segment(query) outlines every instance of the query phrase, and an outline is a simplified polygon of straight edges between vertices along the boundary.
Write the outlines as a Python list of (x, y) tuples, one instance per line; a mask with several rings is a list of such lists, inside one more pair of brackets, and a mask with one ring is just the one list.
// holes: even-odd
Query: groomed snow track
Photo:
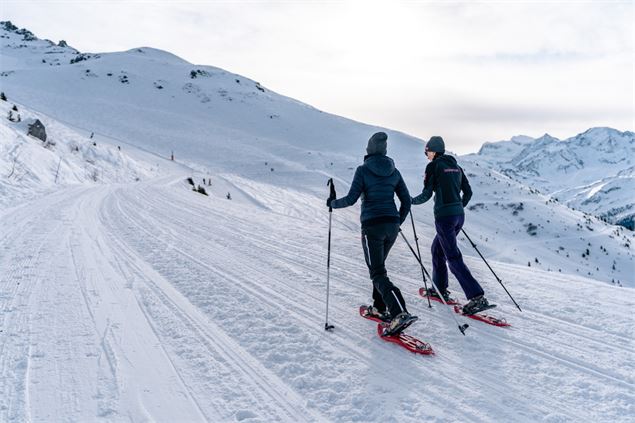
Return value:
[[(323, 331), (327, 211), (310, 210), (305, 217), (270, 211), (253, 204), (201, 196), (185, 188), (180, 175), (148, 183), (68, 188), (22, 206), (0, 212), (0, 421), (242, 421), (257, 422), (388, 421), (411, 422), (487, 421), (608, 422), (632, 421), (635, 411), (635, 353), (633, 345), (632, 312), (635, 303), (632, 291), (573, 276), (541, 272), (521, 266), (494, 264), (525, 311), (517, 312), (480, 261), (467, 256), (468, 264), (513, 328), (495, 328), (469, 320), (468, 337), (461, 336), (447, 310), (437, 304), (430, 310), (417, 293), (422, 281), (409, 251), (398, 241), (388, 262), (390, 276), (405, 294), (410, 310), (421, 318), (409, 332), (434, 346), (436, 357), (419, 357), (377, 339), (374, 325), (358, 317), (357, 307), (370, 298), (370, 287), (356, 231), (334, 219), (330, 320), (336, 327), (332, 334)], [(430, 240), (421, 239), (424, 258)]]

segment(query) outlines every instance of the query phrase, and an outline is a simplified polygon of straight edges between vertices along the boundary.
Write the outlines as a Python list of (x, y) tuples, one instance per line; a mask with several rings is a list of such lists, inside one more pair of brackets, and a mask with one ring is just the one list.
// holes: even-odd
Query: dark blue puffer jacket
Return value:
[[(400, 173), (396, 168), (391, 158), (381, 154), (365, 155), (364, 164), (357, 168), (348, 194), (344, 197), (332, 201), (331, 208), (343, 208), (355, 204), (358, 198), (362, 195), (361, 215), (360, 219), (363, 227), (380, 223), (393, 222), (401, 224), (406, 218), (410, 210), (411, 200), (407, 187)], [(395, 192), (401, 203), (399, 211), (397, 210), (394, 199)]]

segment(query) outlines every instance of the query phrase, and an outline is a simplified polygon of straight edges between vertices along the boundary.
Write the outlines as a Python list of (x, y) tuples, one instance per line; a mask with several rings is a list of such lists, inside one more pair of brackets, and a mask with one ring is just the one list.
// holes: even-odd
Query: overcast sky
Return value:
[(310, 104), (322, 110), (365, 122), (398, 130), (426, 139), (433, 135), (443, 135), (450, 150), (461, 153), (476, 151), (483, 142), (505, 139), (521, 134), (537, 137), (547, 133), (563, 139), (595, 126), (609, 126), (621, 130), (635, 130), (635, 21), (633, 1), (499, 1), (495, 2), (419, 1), (156, 1), (56, 1), (0, 0), (0, 18), (33, 31), (36, 36), (56, 41), (63, 39), (80, 51), (97, 52), (119, 51), (144, 46), (165, 49), (193, 63), (216, 66), (249, 77), (278, 92)]

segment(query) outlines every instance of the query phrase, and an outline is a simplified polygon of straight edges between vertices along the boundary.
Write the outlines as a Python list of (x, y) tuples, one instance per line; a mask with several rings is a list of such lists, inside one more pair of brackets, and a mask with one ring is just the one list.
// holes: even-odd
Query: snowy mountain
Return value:
[[(376, 128), (324, 113), (300, 102), (274, 93), (252, 80), (214, 67), (193, 65), (167, 52), (145, 47), (118, 53), (80, 53), (70, 47), (60, 48), (51, 42), (28, 39), (16, 31), (7, 31), (5, 22), (2, 51), (3, 59), (0, 80), (13, 99), (87, 131), (120, 139), (134, 139), (137, 145), (169, 157), (172, 151), (178, 159), (195, 161), (217, 169), (238, 169), (242, 172), (258, 175), (265, 161), (277, 172), (295, 170), (298, 163), (308, 161), (314, 166), (330, 172), (330, 162), (349, 160), (347, 166), (355, 166), (363, 152), (361, 140), (367, 139)], [(420, 151), (420, 142), (412, 137), (391, 130), (392, 148), (405, 156), (413, 156)]]
[(635, 229), (635, 134), (628, 131), (622, 132), (609, 128), (593, 128), (571, 138), (561, 141), (546, 134), (542, 138), (515, 137), (508, 141), (484, 144), (478, 154), (469, 156), (471, 160), (488, 164), (493, 168), (572, 207), (605, 219), (609, 222), (627, 227), (631, 230)]
[[(324, 332), (327, 224), (326, 179), (333, 176), (339, 196), (345, 193), (370, 137), (378, 128), (335, 116), (275, 93), (245, 77), (212, 67), (193, 65), (169, 53), (145, 47), (118, 53), (80, 53), (64, 44), (48, 42), (5, 22), (1, 24), (0, 89), (8, 98), (0, 103), (2, 117), (16, 104), (23, 122), (0, 119), (0, 270), (0, 335), (0, 421), (225, 421), (270, 422), (426, 421), (627, 422), (635, 415), (632, 309), (634, 305), (633, 233), (573, 209), (489, 166), (486, 159), (459, 158), (474, 188), (465, 228), (524, 310), (518, 312), (471, 246), (460, 236), (460, 244), (467, 263), (511, 328), (496, 328), (458, 317), (471, 325), (463, 338), (448, 311), (437, 305), (430, 309), (417, 294), (422, 275), (405, 243), (397, 241), (387, 263), (391, 279), (402, 289), (410, 310), (421, 318), (408, 332), (432, 344), (435, 357), (416, 357), (378, 338), (373, 324), (358, 317), (358, 305), (371, 300), (370, 282), (359, 242), (359, 206), (333, 212), (329, 319), (337, 328)], [(421, 188), (425, 162), (421, 140), (388, 129), (388, 148), (414, 196)], [(413, 208), (424, 264), (430, 269), (429, 248), (434, 232), (431, 203)], [(53, 145), (26, 135), (28, 123), (43, 121)], [(533, 140), (520, 138), (504, 146), (506, 161), (516, 157)], [(451, 278), (450, 288), (463, 300), (457, 281)], [(208, 195), (194, 193), (189, 178)], [(405, 224), (403, 232), (412, 241), (412, 228)]]

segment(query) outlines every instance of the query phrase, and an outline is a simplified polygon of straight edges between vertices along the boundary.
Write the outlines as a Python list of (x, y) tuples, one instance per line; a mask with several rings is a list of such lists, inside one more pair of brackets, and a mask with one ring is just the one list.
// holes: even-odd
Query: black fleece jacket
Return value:
[(431, 198), (434, 192), (434, 213), (435, 217), (451, 216), (464, 214), (464, 207), (466, 207), (472, 196), (472, 191), (468, 179), (460, 166), (458, 166), (456, 159), (449, 155), (443, 154), (438, 156), (427, 165), (425, 172), (424, 187), (422, 193), (411, 200), (413, 205), (423, 204)]

